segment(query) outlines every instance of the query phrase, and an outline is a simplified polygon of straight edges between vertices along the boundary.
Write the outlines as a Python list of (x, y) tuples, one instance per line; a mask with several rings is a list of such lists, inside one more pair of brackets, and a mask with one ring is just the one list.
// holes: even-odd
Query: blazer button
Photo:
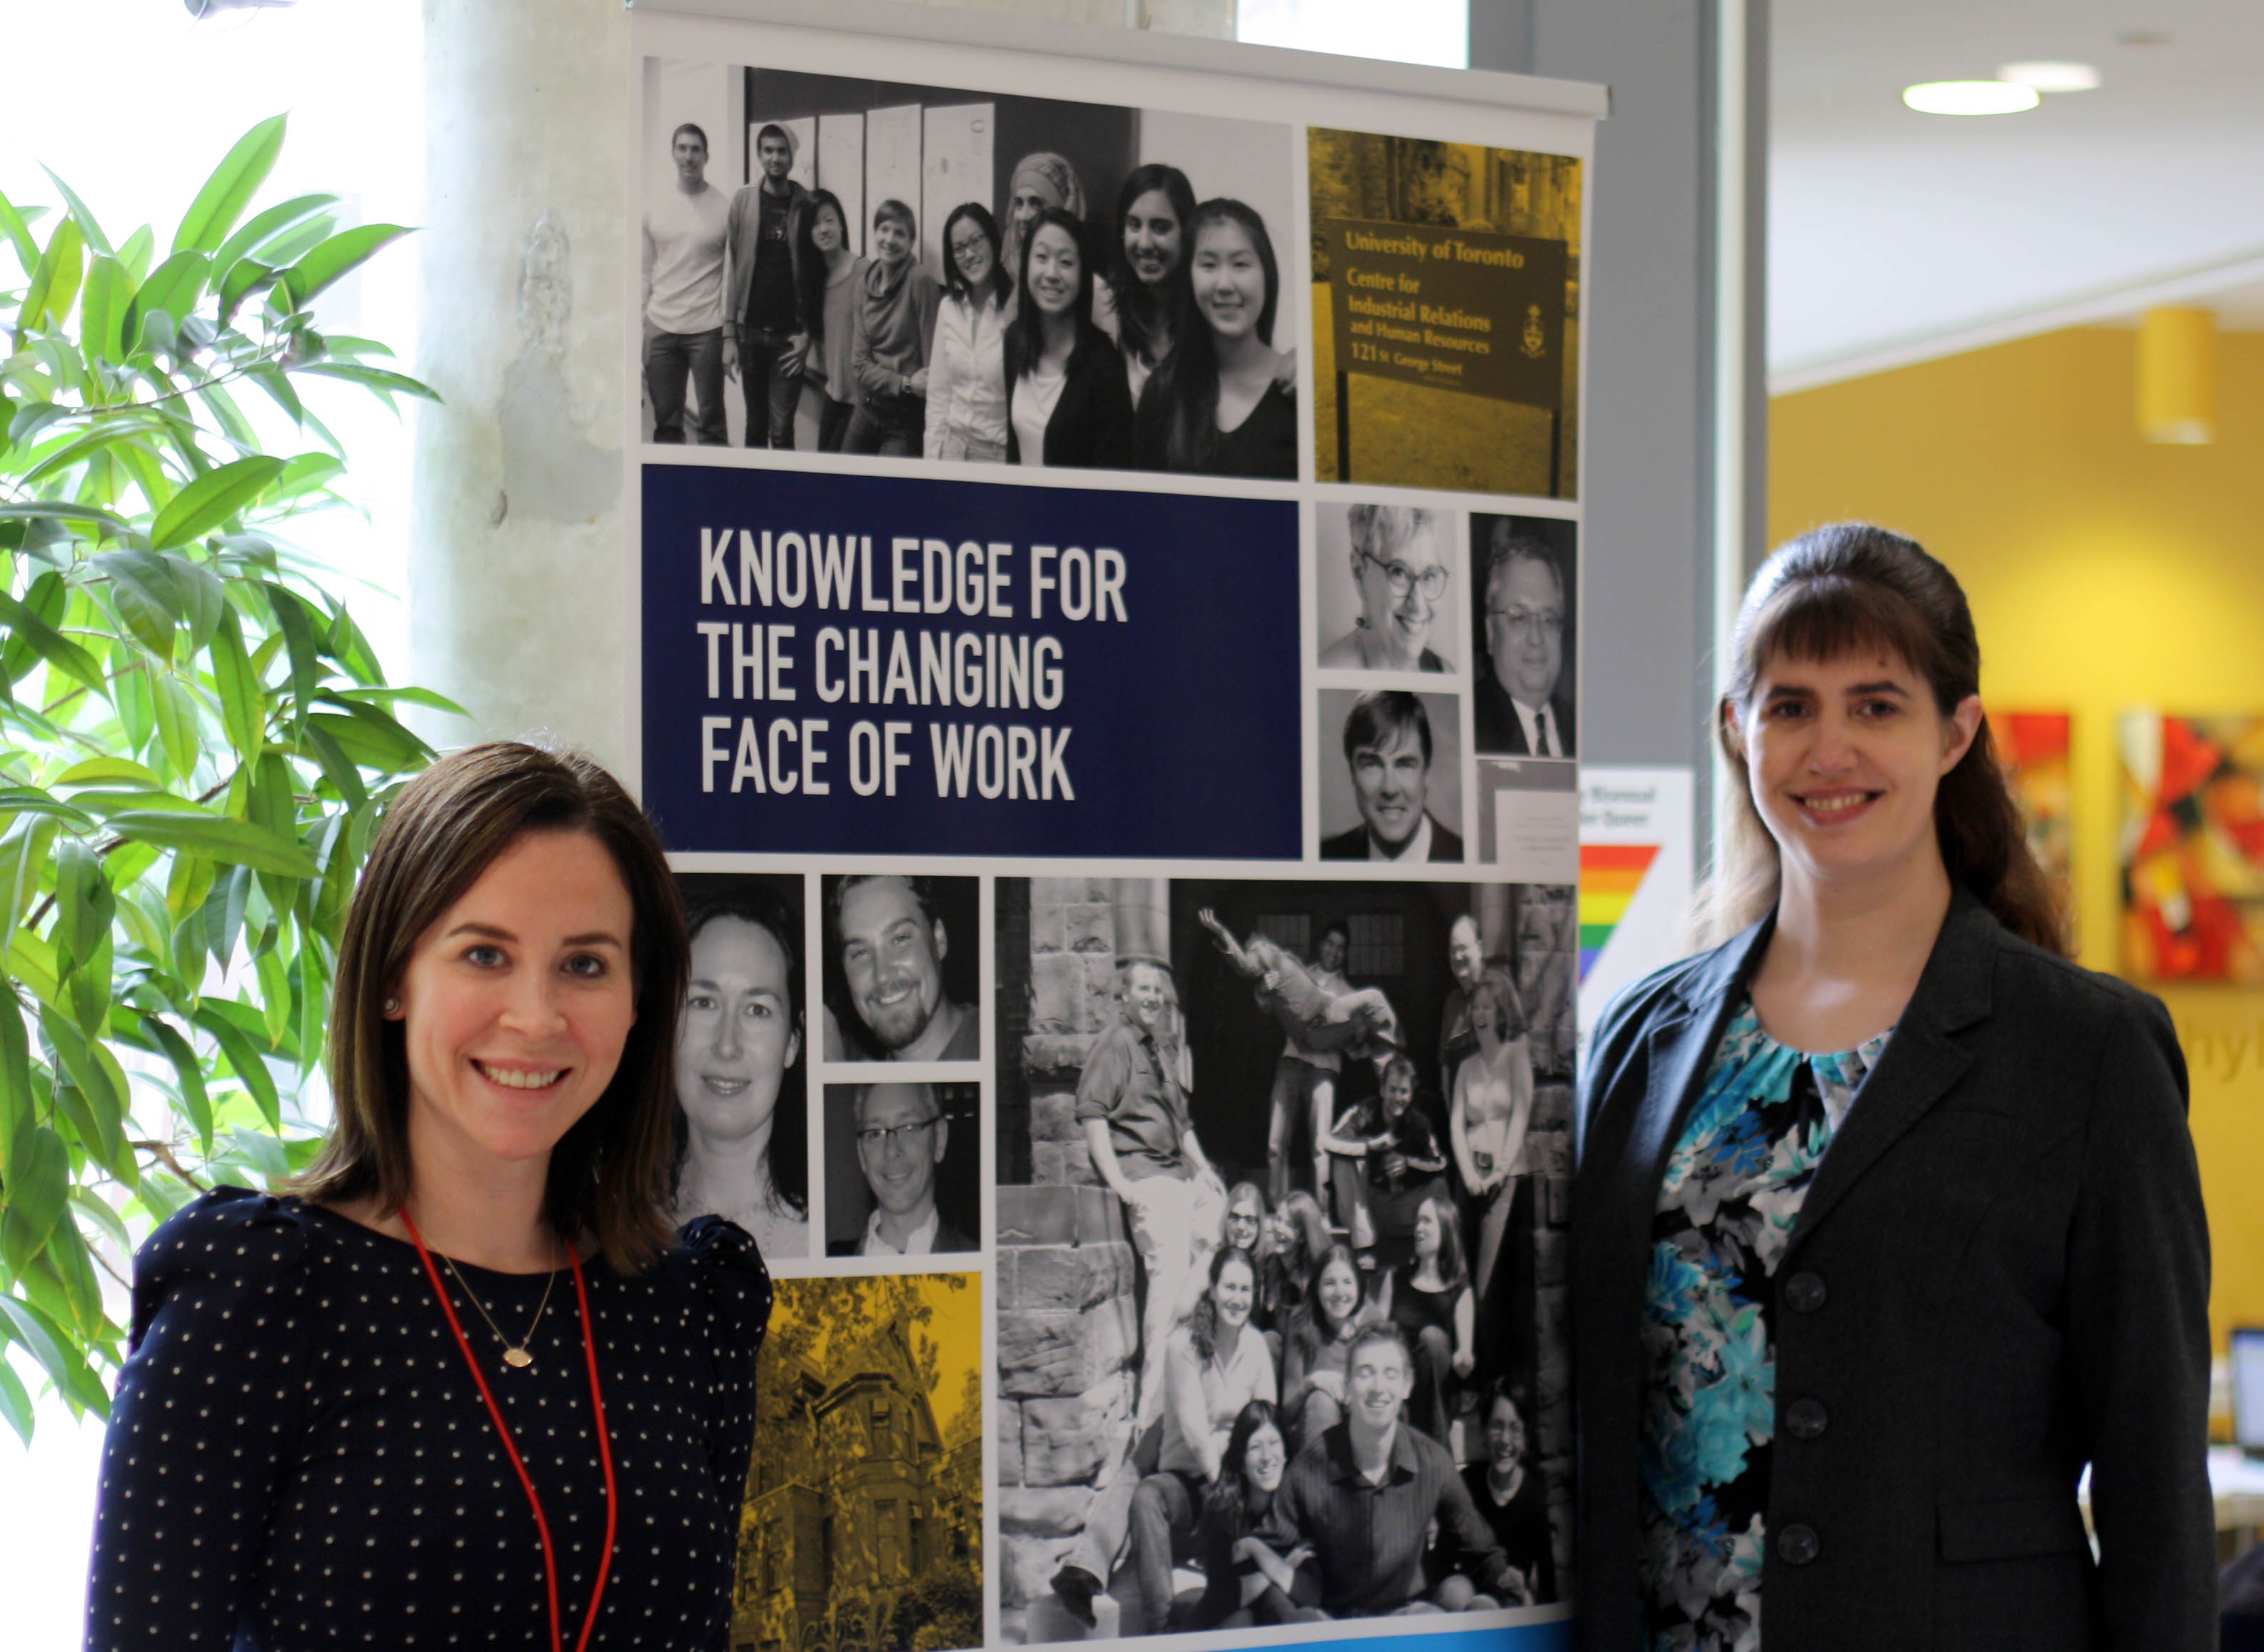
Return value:
[(1786, 1408), (1784, 1415), (1787, 1430), (1797, 1440), (1812, 1440), (1820, 1436), (1827, 1427), (1828, 1417), (1825, 1407), (1815, 1398), (1803, 1397), (1794, 1401)]
[(1780, 1559), (1791, 1566), (1806, 1566), (1819, 1557), (1820, 1540), (1814, 1528), (1805, 1524), (1796, 1523), (1784, 1527), (1777, 1536), (1775, 1545)]
[(1795, 1311), (1803, 1314), (1814, 1313), (1823, 1306), (1826, 1298), (1826, 1288), (1821, 1276), (1812, 1272), (1802, 1272), (1790, 1277), (1784, 1285), (1784, 1300)]

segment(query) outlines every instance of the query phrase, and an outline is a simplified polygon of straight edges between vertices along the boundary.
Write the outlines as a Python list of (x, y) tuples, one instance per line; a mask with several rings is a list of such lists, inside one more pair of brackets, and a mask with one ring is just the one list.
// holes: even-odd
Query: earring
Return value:
[(402, 1005), (398, 997), (389, 996), (384, 999), (382, 1006), (383, 1013), (389, 1017), (401, 1014)]

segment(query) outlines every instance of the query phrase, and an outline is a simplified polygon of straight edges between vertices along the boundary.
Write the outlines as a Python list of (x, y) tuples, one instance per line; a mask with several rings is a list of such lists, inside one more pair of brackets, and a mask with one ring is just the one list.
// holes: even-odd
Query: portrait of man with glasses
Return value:
[[(831, 1238), (828, 1255), (875, 1257), (932, 1255), (976, 1250), (976, 1241), (945, 1217), (939, 1201), (939, 1178), (949, 1150), (951, 1134), (942, 1087), (932, 1083), (885, 1083), (829, 1087), (829, 1105), (846, 1107), (853, 1130), (857, 1170), (872, 1206), (856, 1238)], [(848, 1188), (849, 1177), (837, 1175), (836, 1182)]]
[(1475, 750), (1483, 754), (1571, 758), (1578, 755), (1572, 671), (1567, 659), (1568, 640), (1573, 638), (1572, 524), (1545, 519), (1473, 515), (1472, 534), (1478, 568), (1473, 584), (1481, 596), (1473, 715)]
[[(1430, 645), (1449, 598), (1451, 515), (1425, 508), (1363, 504), (1346, 506), (1342, 518), (1356, 608), (1349, 630), (1321, 651), (1320, 669), (1435, 673), (1452, 672), (1455, 663)], [(1335, 523), (1324, 505), (1321, 553), (1328, 597), (1324, 602), (1324, 625), (1333, 629), (1331, 607), (1340, 609), (1346, 593), (1334, 577)]]

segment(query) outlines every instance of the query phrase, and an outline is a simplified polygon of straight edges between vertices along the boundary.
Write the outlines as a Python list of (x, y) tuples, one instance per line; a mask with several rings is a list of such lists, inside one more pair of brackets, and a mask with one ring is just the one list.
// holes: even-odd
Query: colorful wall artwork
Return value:
[(2124, 806), (2122, 851), (2124, 973), (2144, 980), (2264, 983), (2264, 716), (2177, 717), (2146, 712), (2125, 714), (2120, 728)]
[(2070, 766), (2071, 715), (2065, 710), (1992, 713), (1990, 723), (2000, 762), (2005, 766), (2027, 825), (2029, 846), (2057, 889), (2064, 910), (2072, 923), (2075, 909), (2072, 866), (2072, 793)]

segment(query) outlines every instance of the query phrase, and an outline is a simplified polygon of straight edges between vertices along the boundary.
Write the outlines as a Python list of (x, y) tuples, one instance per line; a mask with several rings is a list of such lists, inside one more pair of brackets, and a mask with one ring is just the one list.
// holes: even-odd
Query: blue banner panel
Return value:
[(642, 467), (642, 792), (671, 851), (1296, 859), (1302, 851), (1297, 514), (1295, 503), (674, 465)]

